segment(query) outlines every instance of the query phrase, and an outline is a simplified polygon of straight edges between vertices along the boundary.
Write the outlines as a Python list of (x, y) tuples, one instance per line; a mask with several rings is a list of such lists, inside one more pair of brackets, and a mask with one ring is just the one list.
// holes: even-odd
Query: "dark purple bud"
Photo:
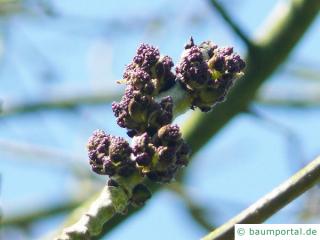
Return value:
[(166, 125), (160, 128), (157, 133), (157, 140), (160, 141), (161, 145), (166, 146), (173, 146), (181, 142), (181, 134), (178, 125), (172, 125), (168, 124), (170, 125)]
[(191, 109), (198, 107), (203, 111), (208, 111), (217, 103), (223, 101), (235, 79), (237, 79), (246, 65), (239, 55), (233, 52), (233, 48), (231, 47), (220, 48), (210, 41), (207, 41), (202, 43), (198, 46), (193, 43), (190, 47), (186, 48), (183, 53), (180, 62), (176, 68), (177, 78), (178, 81), (189, 94), (192, 99)]
[(113, 187), (119, 187), (119, 183), (115, 180), (113, 179), (109, 179), (107, 183), (108, 186)]
[(168, 147), (160, 146), (157, 150), (159, 157), (159, 161), (160, 163), (169, 164), (173, 163), (175, 161), (176, 153), (177, 152), (176, 149), (172, 147)]
[(135, 159), (136, 161), (139, 166), (148, 166), (151, 162), (151, 157), (148, 153), (144, 152), (139, 154), (135, 157)]
[(110, 159), (106, 158), (105, 157), (103, 166), (105, 174), (110, 175), (108, 176), (112, 176), (116, 174), (116, 167), (112, 161)]
[(134, 57), (133, 62), (138, 65), (143, 69), (147, 69), (154, 65), (158, 60), (160, 58), (160, 54), (158, 49), (150, 45), (146, 44), (141, 44), (137, 50), (137, 55)]
[(116, 163), (119, 162), (128, 160), (132, 151), (131, 147), (130, 147), (128, 142), (124, 139), (120, 137), (111, 137), (111, 142), (109, 148), (109, 157), (111, 160), (111, 161)]
[(88, 154), (90, 160), (89, 162), (91, 166), (93, 171), (99, 174), (106, 174), (103, 167), (103, 158), (109, 154), (110, 136), (103, 131), (101, 130), (96, 130), (89, 139), (87, 144)]
[(148, 188), (144, 185), (143, 184), (139, 184), (135, 186), (132, 191), (132, 196), (130, 200), (133, 205), (133, 206), (138, 207), (143, 205), (151, 196), (152, 195)]
[(117, 172), (119, 176), (126, 177), (128, 177), (132, 175), (136, 170), (135, 166), (132, 164), (125, 164), (127, 165), (120, 166)]

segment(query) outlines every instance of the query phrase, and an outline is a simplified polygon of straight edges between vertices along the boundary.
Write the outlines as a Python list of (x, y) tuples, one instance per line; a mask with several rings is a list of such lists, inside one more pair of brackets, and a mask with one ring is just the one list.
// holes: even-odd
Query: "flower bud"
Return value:
[(124, 95), (119, 103), (114, 102), (112, 105), (113, 112), (117, 118), (117, 122), (119, 126), (128, 129), (128, 135), (131, 137), (135, 135), (147, 132), (152, 135), (162, 126), (167, 124), (171, 122), (173, 117), (173, 101), (171, 97), (165, 97), (160, 100), (160, 103), (155, 100), (154, 97), (148, 95), (144, 95), (140, 92), (135, 90), (130, 86), (128, 86)]
[(156, 96), (161, 92), (167, 90), (172, 87), (175, 83), (175, 74), (170, 71), (174, 65), (171, 58), (167, 56), (160, 57), (159, 49), (147, 44), (141, 44), (136, 53), (134, 57), (132, 62), (126, 68), (123, 76), (123, 80), (127, 85), (131, 85), (135, 90), (139, 90), (141, 93), (152, 96)]
[(191, 108), (198, 107), (203, 111), (208, 111), (217, 103), (223, 101), (234, 81), (240, 76), (242, 71), (245, 67), (245, 63), (240, 56), (234, 53), (232, 47), (219, 48), (219, 47), (210, 41), (203, 42), (199, 46), (195, 45), (192, 38), (191, 38), (189, 43), (186, 45), (179, 64), (176, 69), (177, 79), (182, 86), (190, 95), (192, 99), (192, 104)]
[(142, 206), (152, 195), (148, 188), (144, 185), (143, 184), (139, 184), (135, 186), (132, 191), (132, 196), (130, 200), (133, 206), (138, 207)]
[(156, 134), (152, 137), (146, 133), (133, 137), (133, 151), (134, 159), (142, 175), (147, 176), (151, 181), (160, 182), (168, 182), (172, 180), (179, 169), (187, 164), (187, 160), (190, 153), (189, 147), (184, 143), (178, 125), (165, 125), (158, 130)]
[(136, 171), (135, 162), (131, 160), (131, 156), (132, 150), (127, 141), (120, 137), (115, 137), (107, 134), (101, 130), (96, 130), (93, 134), (89, 139), (87, 146), (88, 148), (89, 161), (93, 171), (99, 174), (107, 175), (112, 177), (117, 175), (127, 177), (134, 173)]

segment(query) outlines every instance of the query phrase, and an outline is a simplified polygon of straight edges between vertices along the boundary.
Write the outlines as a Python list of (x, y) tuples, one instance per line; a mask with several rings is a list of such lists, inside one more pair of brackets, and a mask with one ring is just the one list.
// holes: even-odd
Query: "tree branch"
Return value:
[(111, 93), (110, 90), (104, 88), (101, 90), (97, 90), (93, 92), (86, 93), (81, 91), (78, 91), (71, 93), (66, 94), (60, 93), (49, 94), (51, 95), (43, 99), (39, 99), (32, 101), (28, 101), (22, 100), (15, 103), (5, 102), (0, 102), (1, 106), (0, 111), (0, 116), (5, 117), (14, 115), (19, 114), (32, 112), (37, 111), (53, 109), (68, 109), (78, 107), (85, 104), (100, 104), (107, 103), (120, 98), (120, 93)]
[(256, 224), (261, 223), (277, 212), (293, 200), (298, 197), (317, 183), (320, 179), (320, 157), (318, 157), (301, 170), (291, 177), (289, 179), (242, 212), (237, 216), (203, 238), (202, 240), (234, 240), (234, 228), (235, 224)]
[(48, 207), (43, 209), (39, 209), (36, 211), (29, 213), (21, 215), (5, 217), (1, 223), (2, 226), (7, 226), (11, 225), (18, 226), (27, 226), (31, 224), (35, 221), (58, 214), (72, 210), (79, 206), (85, 199), (83, 198), (79, 198), (81, 199), (76, 199), (51, 206)]
[(230, 27), (237, 36), (245, 43), (248, 48), (252, 48), (253, 47), (253, 43), (244, 32), (240, 27), (232, 18), (220, 3), (217, 2), (219, 1), (214, 0), (210, 0), (211, 5), (214, 7), (224, 20)]

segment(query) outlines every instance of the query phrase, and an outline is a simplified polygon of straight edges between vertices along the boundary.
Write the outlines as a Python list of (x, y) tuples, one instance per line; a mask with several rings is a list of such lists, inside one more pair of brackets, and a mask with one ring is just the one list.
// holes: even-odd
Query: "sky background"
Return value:
[[(169, 55), (177, 62), (186, 41), (192, 35), (197, 43), (211, 39), (221, 46), (233, 46), (240, 55), (245, 56), (246, 50), (241, 41), (234, 35), (207, 1), (203, 0), (111, 1), (81, 1), (70, 0), (66, 1), (50, 1), (53, 11), (50, 17), (44, 14), (38, 4), (32, 1), (26, 1), (26, 11), (0, 17), (0, 98), (4, 105), (31, 102), (54, 97), (105, 90), (106, 95), (124, 90), (114, 82), (122, 77), (124, 66), (130, 62), (138, 45), (143, 42), (158, 46), (162, 55)], [(187, 170), (186, 189), (197, 203), (204, 205), (207, 210), (207, 218), (214, 224), (221, 224), (274, 188), (320, 152), (319, 137), (320, 107), (296, 108), (267, 106), (254, 101), (252, 108), (264, 117), (258, 118), (251, 114), (240, 114), (230, 122), (197, 154)], [(48, 110), (9, 116), (0, 118), (0, 163), (1, 185), (0, 199), (3, 217), (25, 213), (60, 202), (87, 194), (103, 186), (106, 178), (100, 177), (92, 184), (86, 179), (93, 176), (87, 162), (85, 145), (92, 131), (98, 128), (103, 129), (108, 133), (125, 137), (125, 131), (117, 126), (109, 103), (95, 106), (86, 105), (70, 110)], [(175, 193), (166, 190), (156, 193), (143, 209), (110, 233), (105, 239), (117, 240), (128, 239), (181, 239), (185, 240), (198, 239), (207, 233), (193, 222), (186, 211), (184, 203)], [(318, 18), (298, 45), (288, 60), (262, 87), (261, 94), (292, 98), (311, 95), (319, 92), (319, 81), (299, 75), (295, 69), (319, 69), (320, 61), (319, 49), (320, 29), (320, 19)], [(245, 0), (240, 3), (235, 0), (225, 0), (224, 5), (250, 36), (255, 37), (256, 31), (277, 1), (265, 1)], [(39, 221), (33, 224), (28, 234), (14, 228), (2, 229), (0, 239), (39, 239), (62, 224), (67, 215), (62, 214), (44, 221)], [(268, 223), (320, 223), (319, 214), (314, 214), (308, 218), (301, 219), (301, 210), (308, 200), (308, 196), (303, 196), (269, 219)], [(182, 125), (190, 112), (176, 119)]]

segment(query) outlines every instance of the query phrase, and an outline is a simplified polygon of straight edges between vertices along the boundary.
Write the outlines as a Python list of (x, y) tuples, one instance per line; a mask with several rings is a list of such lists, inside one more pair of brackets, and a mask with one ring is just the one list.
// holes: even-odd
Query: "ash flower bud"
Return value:
[(142, 94), (141, 92), (135, 90), (129, 85), (126, 90), (125, 94), (119, 103), (112, 103), (112, 109), (114, 113), (117, 118), (117, 122), (119, 126), (128, 129), (128, 134), (130, 137), (144, 132), (153, 133), (162, 126), (171, 122), (173, 117), (173, 101), (171, 97), (166, 97), (161, 99), (160, 103), (156, 101), (154, 97)]
[(228, 91), (235, 81), (241, 74), (245, 66), (245, 63), (240, 56), (234, 53), (232, 47), (219, 48), (219, 47), (210, 41), (204, 42), (198, 46), (194, 44), (193, 39), (192, 38), (188, 44), (187, 44), (183, 53), (179, 64), (176, 69), (177, 79), (184, 89), (189, 93), (192, 100), (192, 104), (191, 108), (198, 107), (203, 111), (208, 111), (217, 103), (223, 101)]
[(87, 146), (89, 159), (90, 161), (89, 162), (93, 171), (99, 174), (106, 174), (104, 169), (103, 162), (104, 164), (103, 158), (108, 155), (109, 148), (110, 142), (110, 135), (106, 134), (104, 131), (100, 130), (96, 130), (89, 139), (88, 142)]
[(135, 186), (132, 191), (132, 196), (130, 200), (133, 206), (138, 207), (142, 206), (152, 195), (148, 188), (144, 185), (143, 184), (139, 184)]
[(171, 70), (174, 65), (172, 59), (167, 56), (160, 57), (160, 53), (158, 49), (150, 45), (146, 44), (141, 44), (136, 53), (134, 57), (132, 62), (126, 68), (123, 76), (123, 80), (127, 85), (131, 85), (135, 90), (138, 90), (144, 94), (152, 96), (156, 96), (161, 92), (166, 90), (172, 87), (175, 83), (175, 74)]
[(89, 161), (93, 171), (99, 174), (107, 175), (111, 177), (118, 175), (127, 177), (136, 171), (135, 164), (131, 159), (132, 150), (127, 141), (120, 137), (115, 137), (107, 134), (101, 130), (96, 130), (93, 134), (89, 139), (87, 146), (88, 149)]
[(148, 69), (154, 65), (159, 59), (160, 57), (160, 53), (158, 49), (150, 45), (146, 44), (142, 44), (138, 47), (137, 51), (137, 55), (134, 57), (133, 62), (138, 65), (143, 69)]
[(112, 161), (113, 162), (118, 163), (116, 162), (121, 162), (125, 161), (130, 158), (130, 153), (131, 155), (132, 150), (127, 141), (120, 137), (113, 137), (109, 147), (109, 157)]
[(160, 145), (169, 146), (174, 146), (180, 143), (182, 139), (181, 138), (181, 134), (178, 125), (172, 125), (168, 124), (160, 128), (157, 133), (156, 137), (156, 141), (160, 143)]
[(164, 183), (172, 180), (179, 169), (187, 164), (190, 151), (187, 145), (186, 145), (181, 137), (180, 131), (177, 125), (165, 125), (159, 129), (155, 135), (151, 137), (146, 133), (133, 137), (133, 151), (134, 159), (141, 173), (146, 176), (152, 181)]

